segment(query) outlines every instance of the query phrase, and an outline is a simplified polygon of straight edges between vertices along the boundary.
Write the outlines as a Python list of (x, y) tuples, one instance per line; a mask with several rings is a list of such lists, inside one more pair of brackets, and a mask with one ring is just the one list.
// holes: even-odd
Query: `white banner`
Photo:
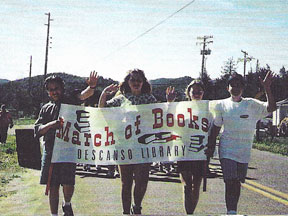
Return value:
[(101, 165), (130, 164), (176, 161), (183, 160), (207, 160), (204, 151), (208, 138), (208, 130), (212, 119), (209, 110), (209, 101), (186, 101), (184, 102), (161, 103), (142, 105), (132, 105), (123, 107), (107, 108), (96, 108), (70, 105), (62, 104), (59, 116), (64, 116), (64, 126), (59, 130), (57, 130), (52, 160), (53, 163), (64, 162), (70, 162)]

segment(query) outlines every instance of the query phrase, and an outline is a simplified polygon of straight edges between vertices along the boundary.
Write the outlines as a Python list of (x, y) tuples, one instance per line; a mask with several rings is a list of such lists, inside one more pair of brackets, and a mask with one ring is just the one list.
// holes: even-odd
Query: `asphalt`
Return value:
[[(241, 194), (238, 207), (238, 213), (244, 215), (288, 215), (288, 189), (287, 185), (288, 179), (288, 157), (252, 149), (252, 159), (249, 165), (247, 180), (259, 186), (246, 187), (247, 184), (242, 185)], [(77, 174), (77, 183), (74, 197), (79, 197), (73, 200), (76, 215), (121, 215), (122, 211), (120, 194), (121, 190), (121, 182), (119, 178), (107, 178), (104, 172), (97, 174), (95, 170), (88, 172), (79, 167)], [(150, 175), (150, 180), (148, 186), (147, 192), (143, 201), (143, 209), (142, 213), (145, 215), (185, 215), (183, 204), (183, 189), (178, 176), (174, 173), (169, 175), (163, 172), (157, 172)], [(212, 173), (207, 180), (207, 192), (201, 190), (199, 203), (195, 211), (196, 215), (221, 215), (226, 213), (224, 197), (224, 185), (220, 165), (217, 155), (211, 162), (210, 169)], [(88, 204), (91, 202), (95, 203), (95, 207), (92, 212)], [(15, 129), (22, 129), (16, 126), (8, 132), (11, 134), (15, 133)], [(49, 211), (46, 205), (41, 205), (42, 211)], [(85, 190), (81, 189), (77, 185), (85, 185)], [(39, 171), (30, 171), (35, 174), (39, 175)], [(33, 125), (29, 125), (27, 128), (33, 128)], [(274, 191), (279, 192), (279, 196)], [(284, 198), (280, 196), (282, 192)], [(35, 185), (39, 184), (36, 181)]]

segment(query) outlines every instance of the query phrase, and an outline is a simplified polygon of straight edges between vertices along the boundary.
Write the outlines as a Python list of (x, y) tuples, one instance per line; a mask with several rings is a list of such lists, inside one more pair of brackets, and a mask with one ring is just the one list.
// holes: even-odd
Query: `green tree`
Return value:
[(287, 72), (284, 66), (280, 69), (279, 73), (281, 78), (285, 78), (284, 79), (288, 77), (288, 70)]
[(237, 68), (237, 64), (233, 58), (232, 56), (231, 58), (230, 58), (226, 61), (224, 62), (224, 66), (222, 68), (221, 73), (225, 76), (229, 76), (234, 73), (236, 72)]

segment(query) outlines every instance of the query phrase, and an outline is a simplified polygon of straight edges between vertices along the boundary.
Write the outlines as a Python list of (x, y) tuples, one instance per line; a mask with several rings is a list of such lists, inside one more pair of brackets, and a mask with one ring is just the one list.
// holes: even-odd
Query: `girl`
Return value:
[[(100, 97), (99, 102), (99, 107), (101, 108), (106, 106), (110, 107), (114, 107), (127, 105), (134, 105), (154, 103), (156, 102), (156, 98), (151, 94), (152, 88), (150, 84), (147, 80), (143, 71), (139, 69), (132, 69), (134, 70), (129, 70), (127, 75), (124, 80), (120, 85), (114, 84), (110, 85), (104, 89)], [(141, 214), (141, 204), (144, 197), (146, 191), (149, 178), (150, 162), (145, 164), (139, 164), (119, 165), (119, 169), (122, 183), (122, 200), (123, 214), (130, 214), (130, 207), (132, 214)], [(133, 174), (135, 179), (134, 194), (134, 204), (131, 209), (131, 196), (133, 180)], [(120, 94), (108, 101), (106, 101), (106, 96), (114, 93), (120, 89)]]
[[(203, 172), (205, 164), (205, 161), (199, 161), (196, 160), (192, 161), (177, 161), (178, 169), (180, 175), (181, 181), (184, 186), (184, 203), (185, 209), (187, 214), (193, 214), (198, 202), (199, 198), (200, 191), (200, 187), (203, 176)], [(190, 101), (195, 100), (202, 100), (204, 93), (204, 84), (199, 80), (193, 80), (187, 87), (185, 92), (186, 96)], [(166, 91), (166, 97), (168, 102), (174, 102), (176, 95), (174, 91), (174, 87), (168, 87)]]

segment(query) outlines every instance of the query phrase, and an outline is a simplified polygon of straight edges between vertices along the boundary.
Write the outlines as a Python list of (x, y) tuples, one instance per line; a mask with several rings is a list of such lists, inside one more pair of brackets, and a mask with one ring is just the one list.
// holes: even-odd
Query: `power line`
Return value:
[(184, 9), (189, 6), (197, 0), (193, 0), (191, 1), (175, 12), (170, 15), (166, 18), (158, 23), (141, 34), (139, 35), (135, 38), (124, 45), (118, 48), (114, 51), (111, 52), (111, 53), (104, 57), (104, 59), (108, 58), (108, 57), (117, 52), (128, 46), (132, 43), (134, 42), (148, 33), (157, 27), (162, 24), (175, 15)]

